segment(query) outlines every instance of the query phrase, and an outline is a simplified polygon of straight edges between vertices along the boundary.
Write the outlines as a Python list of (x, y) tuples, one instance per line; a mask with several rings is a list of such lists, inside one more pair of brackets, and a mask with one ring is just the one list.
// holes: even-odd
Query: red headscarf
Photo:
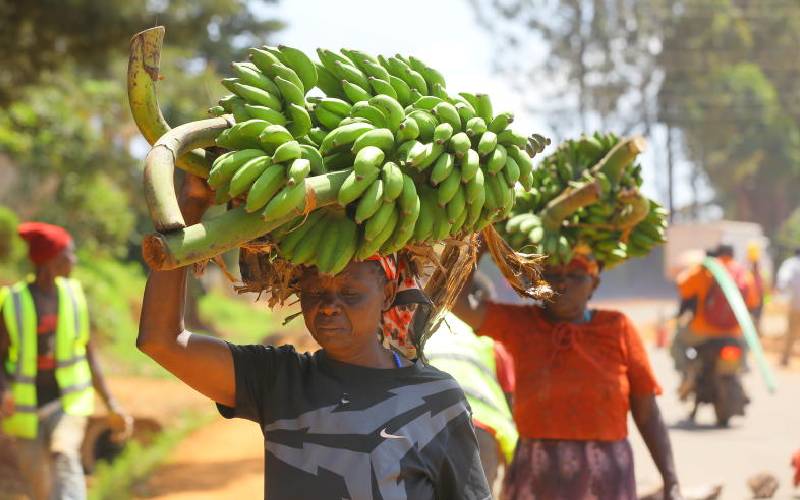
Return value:
[(18, 226), (18, 235), (27, 242), (29, 247), (29, 258), (36, 265), (40, 265), (50, 260), (60, 254), (70, 243), (72, 239), (68, 232), (62, 227), (50, 224), (39, 222), (25, 222)]

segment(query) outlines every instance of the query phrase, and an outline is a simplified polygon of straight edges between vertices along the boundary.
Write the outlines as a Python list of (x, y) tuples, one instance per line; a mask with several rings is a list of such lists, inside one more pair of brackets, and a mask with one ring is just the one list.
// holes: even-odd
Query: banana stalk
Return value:
[(650, 209), (650, 201), (640, 193), (638, 192), (624, 200), (626, 205), (630, 205), (631, 209), (619, 217), (614, 221), (614, 225), (619, 229), (624, 230), (632, 228), (648, 216)]
[(595, 174), (599, 172), (604, 172), (612, 184), (616, 186), (621, 179), (624, 168), (634, 160), (636, 156), (644, 151), (646, 146), (646, 141), (640, 136), (623, 139), (602, 159), (592, 168), (592, 173)]
[[(168, 234), (149, 234), (143, 242), (143, 256), (146, 263), (154, 270), (167, 270), (174, 269), (212, 258), (227, 251), (266, 234), (294, 218), (297, 214), (291, 214), (279, 220), (264, 221), (260, 213), (247, 213), (241, 207), (227, 211), (216, 217), (188, 227), (182, 227)], [(347, 169), (305, 179), (306, 197), (304, 212), (308, 213), (317, 208), (336, 203), (338, 191), (352, 169)]]
[[(165, 120), (159, 107), (156, 91), (156, 83), (159, 79), (160, 54), (165, 30), (163, 26), (158, 26), (141, 32), (133, 36), (130, 43), (130, 52), (127, 79), (129, 104), (134, 120), (145, 139), (152, 145), (163, 135), (171, 129)], [(179, 158), (176, 163), (181, 168), (195, 175), (206, 178), (211, 167), (211, 160), (207, 158), (205, 150), (199, 149), (187, 153)]]
[(547, 207), (540, 212), (540, 218), (544, 227), (549, 230), (557, 232), (561, 225), (562, 221), (581, 208), (594, 203), (600, 199), (601, 190), (597, 182), (595, 181), (576, 189), (569, 188), (548, 203)]
[(148, 154), (145, 160), (144, 179), (145, 198), (156, 230), (160, 232), (167, 232), (182, 228), (186, 225), (178, 205), (174, 183), (174, 170), (176, 159), (187, 152), (197, 148), (213, 146), (214, 140), (221, 131), (226, 129), (231, 125), (224, 116), (212, 119), (187, 123), (169, 131), (160, 137)]
[[(562, 221), (581, 208), (596, 202), (600, 199), (601, 191), (600, 185), (596, 181), (575, 189), (568, 189), (552, 200), (542, 212), (540, 216), (544, 227), (550, 230), (557, 231), (561, 225)], [(602, 159), (591, 169), (593, 174), (603, 172), (614, 186), (621, 178), (625, 167), (631, 163), (645, 148), (645, 140), (640, 137), (632, 137), (621, 141)]]

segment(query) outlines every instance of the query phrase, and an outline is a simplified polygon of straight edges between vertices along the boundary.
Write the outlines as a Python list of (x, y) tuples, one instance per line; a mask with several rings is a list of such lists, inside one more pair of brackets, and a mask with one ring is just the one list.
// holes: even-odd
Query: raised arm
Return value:
[[(233, 359), (228, 347), (224, 341), (214, 337), (191, 333), (184, 328), (184, 308), (186, 293), (187, 268), (168, 271), (152, 271), (148, 278), (144, 294), (137, 346), (143, 352), (184, 382), (216, 402), (231, 407), (235, 406), (236, 392)], [(181, 194), (180, 206), (187, 224), (198, 223), (213, 198), (213, 194), (202, 179), (187, 174)]]

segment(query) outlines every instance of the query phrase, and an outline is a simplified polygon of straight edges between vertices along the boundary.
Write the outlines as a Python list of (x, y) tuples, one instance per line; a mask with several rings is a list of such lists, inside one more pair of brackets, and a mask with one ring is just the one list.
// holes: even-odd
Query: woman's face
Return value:
[(543, 273), (543, 279), (549, 282), (555, 293), (551, 301), (546, 303), (545, 307), (552, 318), (561, 321), (576, 321), (582, 318), (587, 304), (599, 282), (599, 278), (580, 268), (564, 266), (548, 266)]
[(316, 341), (335, 359), (343, 361), (357, 357), (371, 343), (377, 342), (376, 335), (380, 326), (382, 313), (391, 306), (396, 290), (396, 283), (387, 281), (381, 267), (375, 262), (352, 262), (344, 271), (334, 277), (320, 274), (316, 268), (310, 268), (305, 271), (301, 279), (300, 303), (306, 326)]

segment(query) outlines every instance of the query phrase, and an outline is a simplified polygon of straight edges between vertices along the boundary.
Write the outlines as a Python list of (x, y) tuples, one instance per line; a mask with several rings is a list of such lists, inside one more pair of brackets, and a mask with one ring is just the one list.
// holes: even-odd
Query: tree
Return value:
[(133, 33), (159, 20), (167, 22), (167, 39), (161, 65), (165, 81), (160, 87), (161, 101), (166, 119), (175, 125), (206, 117), (206, 109), (226, 92), (218, 83), (235, 53), (238, 59), (250, 44), (262, 44), (280, 23), (259, 17), (254, 10), (263, 3), (240, 0), (147, 2), (150, 10), (142, 10), (120, 1), (94, 2), (83, 0), (71, 3), (69, 10), (47, 1), (17, 2), (5, 9), (12, 15), (0, 18), (0, 38), (8, 49), (0, 55), (14, 70), (0, 73), (0, 101), (6, 101), (0, 113), (0, 198), (23, 219), (41, 219), (66, 226), (89, 249), (137, 257), (141, 234), (152, 229), (141, 192), (141, 156), (144, 144), (130, 116), (125, 95), (128, 41)]
[(696, 164), (701, 167), (714, 187), (716, 200), (728, 217), (760, 222), (772, 236), (795, 207), (797, 196), (796, 187), (800, 181), (800, 96), (796, 84), (796, 77), (800, 72), (800, 60), (797, 56), (800, 24), (800, 4), (775, 0), (768, 2), (748, 2), (732, 0), (678, 2), (677, 13), (668, 24), (658, 64), (666, 74), (659, 96), (659, 119), (680, 129), (686, 154)]
[[(79, 66), (95, 77), (106, 77), (109, 62), (126, 54), (128, 37), (134, 33), (161, 23), (169, 28), (169, 45), (183, 47), (203, 60), (212, 61), (215, 68), (228, 63), (243, 45), (263, 42), (268, 34), (280, 29), (283, 24), (259, 15), (265, 5), (276, 0), (166, 0), (147, 2), (128, 2), (124, 0), (75, 0), (66, 4), (53, 0), (0, 0), (0, 44), (4, 48), (0, 53), (0, 67), (13, 69), (0, 73), (0, 106), (20, 96), (25, 87), (31, 85), (69, 65)], [(230, 41), (235, 35), (236, 43)]]

